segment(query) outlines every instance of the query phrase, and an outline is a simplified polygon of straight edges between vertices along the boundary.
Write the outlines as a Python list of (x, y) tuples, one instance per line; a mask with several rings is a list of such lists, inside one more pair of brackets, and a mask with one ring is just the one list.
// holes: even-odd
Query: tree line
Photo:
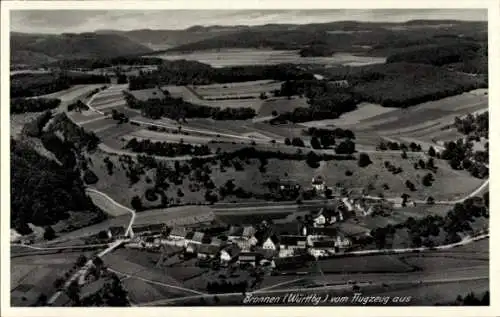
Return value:
[(254, 109), (249, 107), (231, 108), (209, 107), (211, 106), (196, 105), (185, 101), (181, 98), (173, 98), (169, 96), (161, 99), (149, 99), (145, 101), (138, 100), (129, 93), (124, 92), (126, 101), (128, 106), (135, 109), (140, 109), (143, 116), (154, 119), (165, 117), (177, 120), (188, 118), (211, 118), (215, 120), (246, 120), (255, 117), (256, 113)]
[(61, 101), (60, 99), (52, 98), (12, 98), (10, 101), (10, 110), (11, 114), (16, 114), (34, 112), (40, 112), (57, 108), (60, 105)]
[(20, 74), (11, 77), (10, 92), (11, 98), (30, 97), (43, 95), (67, 89), (74, 85), (89, 84), (94, 84), (109, 83), (111, 78), (101, 75), (94, 75), (82, 73), (68, 72), (63, 72), (61, 73), (35, 74)]
[(129, 141), (125, 146), (126, 149), (130, 149), (134, 152), (140, 153), (144, 153), (148, 155), (154, 155), (171, 157), (178, 156), (186, 156), (190, 155), (197, 156), (202, 156), (211, 154), (209, 147), (205, 145), (201, 145), (197, 146), (191, 144), (185, 143), (156, 142), (152, 141), (148, 139), (138, 141), (135, 137)]

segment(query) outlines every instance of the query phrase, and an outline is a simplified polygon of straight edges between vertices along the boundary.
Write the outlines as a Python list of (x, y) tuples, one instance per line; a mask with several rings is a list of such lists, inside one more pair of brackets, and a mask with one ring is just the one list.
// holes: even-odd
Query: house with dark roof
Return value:
[(310, 262), (314, 261), (314, 257), (308, 254), (302, 254), (297, 256), (282, 258), (277, 258), (272, 261), (274, 261), (274, 265), (276, 270), (295, 270), (299, 268), (304, 268), (309, 266)]
[(134, 235), (139, 235), (137, 236), (148, 234), (160, 234), (164, 233), (167, 229), (167, 227), (165, 223), (160, 223), (156, 224), (152, 224), (137, 226), (133, 226), (132, 229), (133, 233), (134, 231)]
[(256, 266), (261, 258), (262, 257), (259, 253), (255, 252), (241, 252), (238, 256), (237, 263), (240, 265), (249, 265)]
[(124, 236), (125, 232), (125, 228), (121, 226), (113, 226), (108, 228), (107, 234), (110, 239), (113, 238), (120, 238)]
[(220, 248), (214, 245), (208, 244), (200, 244), (195, 247), (198, 258), (203, 259), (213, 258), (216, 257), (220, 250)]
[(211, 238), (210, 244), (213, 245), (220, 247), (223, 245), (223, 241), (221, 239), (214, 237), (215, 238)]
[(186, 235), (185, 242), (186, 248), (188, 244), (201, 244), (203, 241), (205, 234), (202, 232), (194, 231), (196, 232), (190, 232)]
[(307, 240), (306, 236), (294, 235), (283, 235), (279, 237), (279, 257), (286, 257), (293, 256), (297, 250), (302, 249), (306, 249), (307, 245)]
[(187, 231), (185, 227), (175, 227), (170, 231), (169, 238), (176, 240), (183, 239), (187, 238), (186, 237)]
[(221, 252), (220, 256), (220, 260), (222, 265), (226, 265), (232, 261), (237, 260), (238, 257), (241, 251), (239, 247), (235, 244), (231, 244), (223, 249)]

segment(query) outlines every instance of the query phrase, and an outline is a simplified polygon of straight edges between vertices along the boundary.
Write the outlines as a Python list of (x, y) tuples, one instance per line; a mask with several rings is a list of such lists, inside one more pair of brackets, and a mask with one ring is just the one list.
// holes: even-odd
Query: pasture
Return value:
[(307, 103), (307, 98), (292, 97), (291, 99), (283, 98), (273, 98), (268, 99), (263, 102), (261, 107), (258, 113), (258, 117), (264, 117), (271, 116), (274, 111), (275, 111), (279, 114), (292, 111), (296, 108), (304, 107), (306, 108), (310, 106)]
[(258, 98), (261, 93), (266, 92), (271, 92), (280, 89), (282, 83), (278, 81), (268, 80), (259, 80), (257, 81), (251, 81), (238, 83), (218, 84), (191, 86), (190, 87), (193, 91), (204, 99), (208, 100), (212, 98), (225, 98), (229, 97), (252, 96)]

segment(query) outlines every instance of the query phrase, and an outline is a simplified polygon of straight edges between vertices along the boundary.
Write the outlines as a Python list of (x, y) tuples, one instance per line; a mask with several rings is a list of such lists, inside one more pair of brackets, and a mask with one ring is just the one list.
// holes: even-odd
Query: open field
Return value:
[(298, 51), (288, 50), (252, 49), (222, 49), (218, 50), (197, 51), (186, 54), (160, 54), (156, 56), (162, 58), (169, 60), (177, 60), (181, 59), (194, 60), (211, 65), (213, 67), (224, 67), (248, 65), (268, 65), (284, 63), (303, 64), (347, 65), (363, 65), (381, 63), (385, 63), (386, 58), (382, 57), (356, 56), (348, 53), (339, 53), (335, 54), (331, 57), (300, 57)]
[(229, 108), (237, 108), (244, 107), (253, 108), (257, 113), (261, 107), (263, 100), (258, 98), (250, 99), (238, 99), (216, 100), (208, 100), (200, 98), (201, 96), (197, 95), (196, 91), (190, 87), (184, 86), (178, 86), (171, 85), (167, 86), (163, 86), (161, 90), (167, 90), (173, 98), (183, 98), (183, 100), (193, 104), (208, 106), (212, 107)]
[(318, 263), (322, 270), (325, 274), (332, 273), (367, 273), (371, 272), (376, 273), (392, 272), (396, 273), (409, 272), (413, 270), (412, 267), (400, 261), (396, 257), (385, 255), (379, 255), (381, 256), (363, 257), (358, 258), (354, 257), (338, 258), (323, 260), (319, 260)]
[(273, 111), (275, 111), (279, 114), (291, 111), (293, 111), (295, 108), (304, 107), (308, 108), (307, 99), (305, 98), (294, 97), (290, 99), (286, 98), (270, 98), (264, 101), (258, 113), (258, 117), (262, 117), (271, 116)]
[(114, 217), (129, 214), (131, 213), (126, 209), (122, 207), (112, 203), (106, 198), (102, 195), (93, 191), (91, 191), (87, 190), (87, 196), (91, 197), (92, 202), (107, 214), (110, 216)]
[(313, 121), (302, 123), (302, 125), (309, 127), (334, 126), (346, 126), (357, 125), (362, 121), (382, 114), (386, 114), (399, 109), (400, 108), (383, 107), (379, 105), (375, 104), (367, 103), (362, 103), (357, 105), (357, 109), (353, 111), (342, 114), (339, 118), (335, 119), (329, 119), (317, 121)]
[[(41, 290), (48, 296), (54, 291), (53, 282), (59, 277), (61, 277), (72, 268), (81, 252), (75, 253), (68, 253), (26, 256), (20, 257), (15, 257), (11, 258), (11, 265), (10, 269), (11, 273), (10, 289), (12, 290), (18, 286), (18, 285), (25, 284), (33, 285)], [(92, 253), (87, 252), (85, 255), (90, 256)]]
[(204, 85), (194, 86), (190, 86), (194, 91), (198, 95), (205, 99), (218, 98), (245, 96), (253, 96), (258, 98), (262, 92), (270, 92), (281, 88), (282, 82), (270, 80), (259, 80), (257, 81), (253, 81), (237, 83), (219, 84)]

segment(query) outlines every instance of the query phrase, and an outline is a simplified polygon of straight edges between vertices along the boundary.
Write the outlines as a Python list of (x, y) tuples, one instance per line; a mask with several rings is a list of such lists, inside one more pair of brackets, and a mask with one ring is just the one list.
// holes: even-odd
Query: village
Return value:
[[(354, 248), (352, 239), (339, 230), (336, 225), (348, 219), (357, 219), (382, 211), (386, 212), (398, 207), (415, 205), (413, 201), (393, 202), (363, 198), (362, 194), (351, 190), (345, 197), (341, 196), (328, 200), (328, 207), (312, 208), (303, 216), (297, 216), (294, 224), (287, 223), (286, 228), (281, 228), (281, 223), (274, 223), (272, 219), (264, 220), (257, 224), (229, 224), (214, 222), (207, 224), (192, 225), (188, 227), (180, 226), (170, 227), (163, 223), (132, 226), (132, 237), (124, 244), (124, 248), (138, 249), (161, 253), (167, 258), (170, 254), (175, 254), (184, 259), (198, 258), (197, 265), (224, 267), (235, 264), (240, 267), (268, 267), (277, 272), (282, 268), (299, 267), (304, 266), (310, 261), (342, 254)], [(115, 240), (124, 238), (126, 229), (118, 226), (114, 226), (98, 235), (101, 239)], [(312, 179), (311, 189), (321, 194), (327, 189), (324, 179), (319, 176)], [(287, 183), (279, 186), (282, 191), (297, 190), (298, 185)], [(296, 230), (288, 230), (291, 226)]]

